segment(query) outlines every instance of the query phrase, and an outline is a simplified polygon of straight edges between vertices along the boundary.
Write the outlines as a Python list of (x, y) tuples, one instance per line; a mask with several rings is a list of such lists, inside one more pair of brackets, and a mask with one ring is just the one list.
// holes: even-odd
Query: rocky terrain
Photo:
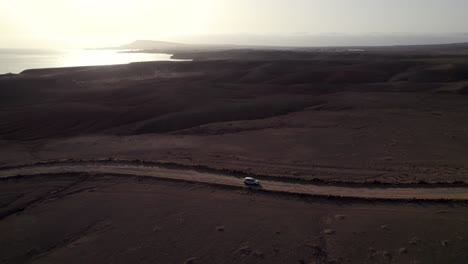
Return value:
[[(468, 127), (468, 50), (464, 44), (446, 46), (331, 50), (269, 50), (177, 51), (175, 58), (190, 58), (194, 61), (133, 63), (126, 65), (29, 70), (17, 75), (0, 75), (0, 251), (0, 263), (349, 263), (467, 263)], [(242, 183), (243, 176), (259, 177), (265, 188), (245, 188)]]

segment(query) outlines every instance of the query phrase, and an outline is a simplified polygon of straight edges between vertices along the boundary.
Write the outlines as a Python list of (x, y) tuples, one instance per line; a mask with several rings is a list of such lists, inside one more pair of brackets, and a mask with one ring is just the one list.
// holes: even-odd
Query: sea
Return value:
[(95, 50), (75, 49), (49, 50), (41, 49), (0, 49), (0, 74), (15, 73), (20, 73), (26, 69), (53, 68), (80, 66), (112, 65), (121, 64), (127, 64), (133, 62), (156, 61), (181, 61), (179, 60), (171, 59), (172, 54), (152, 53), (147, 53), (129, 52), (129, 50)]

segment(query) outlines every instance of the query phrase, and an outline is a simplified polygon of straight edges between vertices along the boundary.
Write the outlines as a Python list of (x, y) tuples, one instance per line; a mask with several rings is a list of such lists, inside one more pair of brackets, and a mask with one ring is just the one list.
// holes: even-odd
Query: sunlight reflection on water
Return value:
[(172, 54), (127, 53), (123, 52), (127, 50), (31, 50), (9, 49), (0, 49), (0, 74), (9, 73), (19, 73), (27, 69), (48, 68), (82, 66), (113, 65), (118, 64), (125, 64), (133, 62), (154, 61), (180, 61), (171, 59)]

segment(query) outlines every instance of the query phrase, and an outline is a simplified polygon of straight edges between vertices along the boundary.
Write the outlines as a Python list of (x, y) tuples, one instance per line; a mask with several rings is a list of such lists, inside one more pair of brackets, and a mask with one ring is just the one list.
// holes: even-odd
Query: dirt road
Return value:
[[(244, 187), (242, 177), (239, 177), (227, 174), (202, 171), (186, 168), (170, 168), (162, 166), (139, 164), (132, 164), (128, 162), (113, 162), (105, 163), (87, 162), (72, 162), (28, 165), (12, 168), (6, 168), (0, 169), (0, 178), (14, 177), (20, 175), (58, 174), (63, 173), (79, 173), (102, 174), (127, 175), (153, 177), (163, 179), (179, 180), (216, 185), (221, 185), (239, 187)], [(385, 200), (455, 200), (459, 201), (468, 200), (468, 187), (435, 187), (433, 186), (428, 187), (372, 186), (318, 185), (310, 183), (299, 183), (295, 182), (275, 181), (270, 179), (261, 181), (261, 189), (266, 191), (317, 196)]]

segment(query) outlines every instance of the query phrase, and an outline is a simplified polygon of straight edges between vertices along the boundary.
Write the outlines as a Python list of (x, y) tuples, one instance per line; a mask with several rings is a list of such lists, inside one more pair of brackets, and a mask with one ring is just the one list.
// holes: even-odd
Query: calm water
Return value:
[(0, 49), (0, 74), (9, 73), (19, 73), (27, 69), (64, 67), (79, 66), (111, 65), (118, 64), (126, 64), (131, 62), (152, 61), (177, 61), (171, 59), (172, 54), (156, 54), (134, 53), (120, 53), (124, 50), (42, 50), (20, 49)]

